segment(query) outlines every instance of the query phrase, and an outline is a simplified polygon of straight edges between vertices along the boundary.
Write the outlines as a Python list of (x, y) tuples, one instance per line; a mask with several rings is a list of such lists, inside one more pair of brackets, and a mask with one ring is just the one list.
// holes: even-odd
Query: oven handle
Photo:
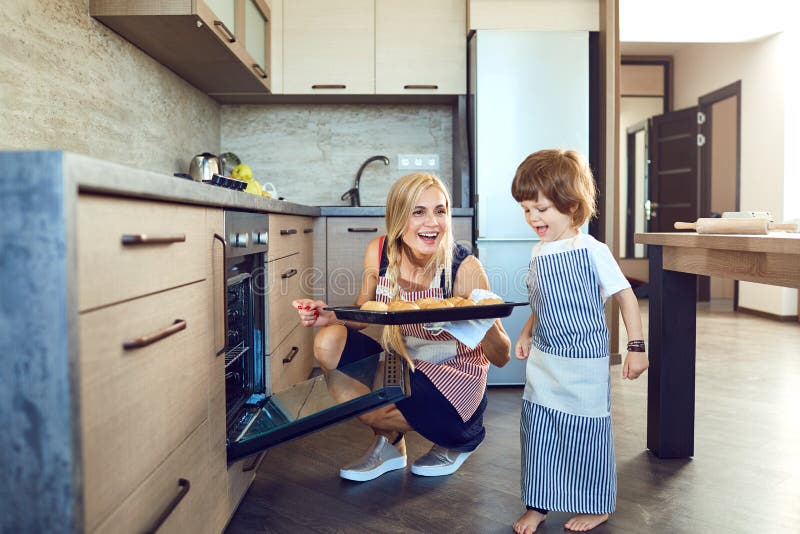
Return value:
[(223, 251), (222, 286), (224, 307), (223, 321), (224, 325), (223, 347), (215, 352), (216, 356), (224, 353), (227, 347), (228, 333), (228, 326), (227, 315), (228, 311), (227, 290), (227, 280), (226, 276), (228, 243), (224, 237), (215, 233), (213, 238), (218, 240), (222, 243)]

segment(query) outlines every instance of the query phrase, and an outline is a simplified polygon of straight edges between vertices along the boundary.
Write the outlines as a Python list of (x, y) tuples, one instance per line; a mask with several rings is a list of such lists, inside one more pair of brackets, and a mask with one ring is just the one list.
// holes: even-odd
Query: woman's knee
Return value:
[(331, 370), (336, 368), (341, 357), (347, 338), (347, 328), (341, 325), (330, 325), (320, 329), (314, 339), (314, 356), (324, 370)]

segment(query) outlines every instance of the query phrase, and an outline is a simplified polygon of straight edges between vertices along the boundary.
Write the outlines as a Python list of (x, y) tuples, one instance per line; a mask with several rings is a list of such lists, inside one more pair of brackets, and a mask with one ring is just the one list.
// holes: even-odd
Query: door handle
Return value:
[(181, 477), (178, 481), (178, 485), (181, 489), (174, 499), (169, 503), (164, 511), (158, 517), (151, 528), (145, 531), (149, 534), (152, 534), (158, 531), (158, 530), (168, 518), (174, 510), (183, 499), (190, 489), (190, 481)]
[(145, 347), (172, 335), (186, 328), (187, 326), (187, 321), (180, 319), (176, 319), (172, 325), (157, 332), (151, 335), (148, 335), (133, 339), (124, 341), (123, 346), (123, 350), (131, 350)]

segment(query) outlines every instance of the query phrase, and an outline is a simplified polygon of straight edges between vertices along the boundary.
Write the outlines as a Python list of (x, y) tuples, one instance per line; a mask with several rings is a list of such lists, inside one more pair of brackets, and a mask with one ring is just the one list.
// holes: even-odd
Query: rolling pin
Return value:
[(714, 218), (699, 218), (695, 223), (679, 222), (674, 222), (674, 228), (680, 230), (694, 230), (699, 234), (735, 234), (758, 235), (766, 235), (770, 231), (787, 231), (794, 232), (798, 231), (798, 224), (788, 224), (770, 223), (767, 219), (750, 218), (752, 219)]

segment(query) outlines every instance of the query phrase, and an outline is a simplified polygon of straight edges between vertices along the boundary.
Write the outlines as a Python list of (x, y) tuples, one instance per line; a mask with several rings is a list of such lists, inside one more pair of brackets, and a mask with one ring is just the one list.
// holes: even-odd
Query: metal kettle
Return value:
[(196, 156), (191, 160), (190, 165), (189, 173), (193, 180), (197, 181), (208, 182), (212, 180), (214, 174), (222, 174), (222, 167), (220, 159), (216, 155), (206, 152)]

